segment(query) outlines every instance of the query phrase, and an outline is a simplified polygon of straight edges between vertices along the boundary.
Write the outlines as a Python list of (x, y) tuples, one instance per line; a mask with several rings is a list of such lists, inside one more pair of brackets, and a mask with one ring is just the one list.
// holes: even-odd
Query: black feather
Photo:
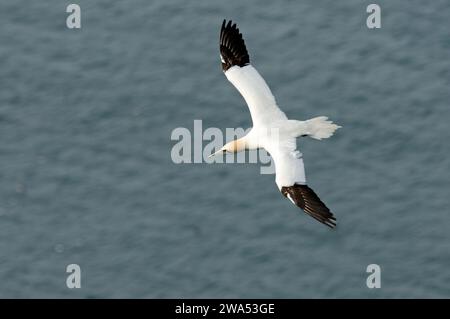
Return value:
[(324, 204), (311, 188), (310, 189), (307, 185), (295, 184), (292, 186), (286, 186), (281, 188), (281, 192), (284, 196), (293, 200), (297, 206), (304, 210), (306, 213), (322, 223), (332, 228), (336, 227), (336, 219), (325, 204)]
[(237, 24), (233, 24), (231, 20), (229, 21), (224, 20), (222, 24), (220, 35), (220, 53), (223, 60), (222, 63), (222, 67), (224, 72), (233, 66), (238, 66), (242, 67), (250, 63), (249, 56), (242, 35), (236, 25)]

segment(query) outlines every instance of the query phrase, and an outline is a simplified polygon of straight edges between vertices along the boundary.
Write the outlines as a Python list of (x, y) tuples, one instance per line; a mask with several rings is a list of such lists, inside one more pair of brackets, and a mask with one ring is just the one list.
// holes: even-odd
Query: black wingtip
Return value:
[(282, 187), (281, 191), (283, 195), (292, 201), (306, 213), (315, 219), (322, 223), (331, 228), (335, 228), (337, 226), (335, 217), (328, 208), (320, 199), (313, 190), (306, 185), (294, 184), (295, 185)]
[(249, 56), (242, 35), (239, 30), (236, 24), (229, 20), (227, 24), (227, 19), (224, 19), (221, 27), (220, 38), (220, 52), (223, 71), (227, 71), (231, 67), (236, 65), (242, 67), (250, 63)]

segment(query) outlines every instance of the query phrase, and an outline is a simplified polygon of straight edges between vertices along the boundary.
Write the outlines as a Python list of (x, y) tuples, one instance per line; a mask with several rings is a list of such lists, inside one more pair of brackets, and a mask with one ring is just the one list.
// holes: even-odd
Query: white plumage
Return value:
[(323, 116), (304, 121), (290, 120), (279, 108), (273, 95), (266, 82), (251, 64), (246, 47), (238, 28), (229, 21), (227, 25), (225, 20), (222, 25), (220, 40), (220, 55), (223, 69), (227, 78), (241, 94), (248, 105), (253, 123), (253, 127), (247, 135), (242, 138), (227, 144), (215, 154), (225, 151), (235, 152), (247, 149), (264, 148), (271, 156), (275, 162), (276, 174), (276, 184), (283, 195), (310, 215), (321, 222), (331, 227), (336, 226), (334, 216), (313, 191), (307, 186), (302, 153), (297, 149), (296, 138), (302, 136), (309, 136), (318, 140), (332, 136), (335, 130), (339, 127)]
[(282, 120), (287, 120), (286, 115), (281, 111), (277, 105), (274, 97), (266, 82), (251, 64), (241, 67), (233, 66), (225, 72), (227, 78), (236, 88), (244, 98), (249, 108), (254, 126), (268, 126), (275, 121)]

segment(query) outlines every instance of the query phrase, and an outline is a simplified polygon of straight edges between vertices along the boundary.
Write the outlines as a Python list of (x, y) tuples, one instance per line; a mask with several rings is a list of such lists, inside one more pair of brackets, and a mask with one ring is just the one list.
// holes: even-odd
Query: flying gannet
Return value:
[(336, 219), (327, 207), (307, 184), (302, 155), (297, 149), (296, 138), (306, 136), (319, 140), (330, 137), (340, 126), (333, 124), (325, 115), (304, 121), (290, 120), (279, 108), (271, 91), (265, 81), (258, 72), (251, 64), (243, 37), (236, 25), (224, 20), (220, 31), (220, 57), (224, 74), (242, 95), (248, 105), (254, 127), (243, 137), (232, 141), (224, 145), (221, 149), (210, 156), (228, 152), (232, 153), (263, 148), (270, 154), (275, 163), (276, 183), (281, 193), (293, 203), (302, 209), (309, 215), (324, 224), (332, 228), (336, 226)]

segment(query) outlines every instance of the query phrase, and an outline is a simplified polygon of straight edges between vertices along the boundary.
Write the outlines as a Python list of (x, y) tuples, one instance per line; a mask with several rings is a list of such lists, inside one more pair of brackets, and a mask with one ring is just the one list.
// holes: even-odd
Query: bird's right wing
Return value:
[(270, 89), (265, 81), (255, 68), (250, 63), (250, 59), (242, 35), (236, 25), (229, 21), (228, 23), (224, 20), (222, 26), (220, 36), (220, 54), (223, 70), (227, 78), (236, 88), (241, 94), (248, 105), (254, 125), (261, 124), (266, 125), (272, 121), (287, 119), (284, 113), (278, 108), (274, 97)]

